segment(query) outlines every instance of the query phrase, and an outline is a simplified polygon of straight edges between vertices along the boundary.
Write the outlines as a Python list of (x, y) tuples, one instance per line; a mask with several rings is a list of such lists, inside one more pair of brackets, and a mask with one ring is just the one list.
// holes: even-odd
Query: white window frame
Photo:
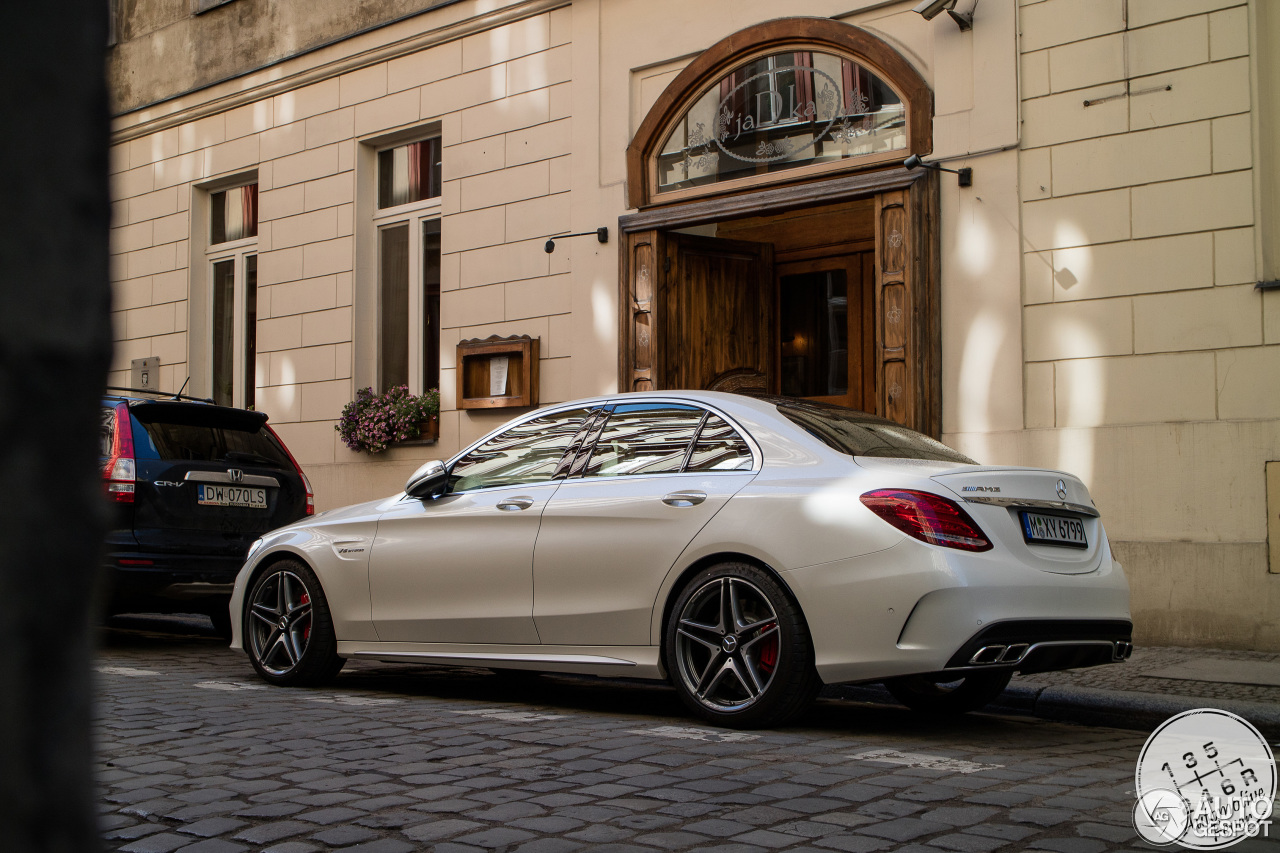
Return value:
[[(356, 156), (355, 277), (353, 292), (353, 388), (381, 388), (383, 383), (382, 352), (383, 337), (382, 330), (381, 229), (406, 222), (410, 229), (410, 377), (410, 392), (423, 392), (421, 355), (424, 336), (422, 313), (422, 231), (424, 222), (439, 218), (443, 230), (443, 181), (441, 196), (386, 208), (378, 208), (379, 171), (377, 163), (382, 152), (416, 142), (440, 137), (443, 149), (442, 122), (433, 121), (358, 139)], [(442, 386), (450, 373), (452, 360), (442, 350), (438, 355)]]
[[(233, 260), (232, 321), (232, 394), (231, 405), (244, 409), (248, 400), (246, 392), (246, 370), (248, 326), (246, 281), (247, 273), (247, 258), (258, 254), (257, 237), (251, 237), (210, 246), (206, 251), (205, 258), (210, 301), (209, 378), (211, 392), (217, 391), (214, 381), (213, 338), (213, 326), (214, 268), (217, 263), (229, 260)], [(252, 401), (256, 404), (258, 382), (256, 382)], [(254, 375), (256, 379), (258, 372), (255, 365)]]
[[(213, 244), (211, 229), (214, 194), (260, 183), (256, 169), (193, 186), (191, 202), (191, 286), (188, 355), (192, 394), (215, 398), (214, 371), (214, 263), (230, 259), (234, 261), (233, 283), (232, 386), (231, 405), (244, 408), (248, 399), (245, 388), (247, 327), (245, 273), (247, 256), (260, 254), (258, 237), (254, 236)], [(255, 365), (254, 407), (259, 404), (257, 392), (266, 379)]]
[(404, 224), (408, 225), (408, 256), (409, 338), (408, 342), (409, 362), (409, 391), (415, 395), (425, 392), (422, 355), (425, 342), (424, 313), (425, 290), (423, 278), (423, 226), (430, 221), (442, 221), (442, 196), (378, 210), (372, 218), (375, 236), (375, 249), (377, 261), (377, 288), (378, 320), (376, 325), (378, 344), (377, 378), (379, 387), (383, 385), (382, 342), (382, 298), (381, 235), (385, 229)]

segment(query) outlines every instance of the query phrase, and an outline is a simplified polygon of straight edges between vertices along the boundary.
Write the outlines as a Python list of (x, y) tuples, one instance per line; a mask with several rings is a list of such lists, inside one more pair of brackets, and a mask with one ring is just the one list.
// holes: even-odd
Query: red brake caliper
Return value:
[[(309, 640), (309, 637), (311, 629), (311, 621), (309, 613), (308, 615), (308, 622), (306, 627), (304, 630), (304, 640)], [(304, 592), (303, 593), (300, 599), (300, 604), (306, 604), (310, 603), (310, 598), (308, 593)]]
[[(760, 669), (765, 673), (771, 673), (776, 666), (778, 650), (778, 638), (775, 632), (762, 643), (758, 659)], [(762, 628), (761, 632), (767, 632), (776, 628), (776, 623), (770, 623)]]

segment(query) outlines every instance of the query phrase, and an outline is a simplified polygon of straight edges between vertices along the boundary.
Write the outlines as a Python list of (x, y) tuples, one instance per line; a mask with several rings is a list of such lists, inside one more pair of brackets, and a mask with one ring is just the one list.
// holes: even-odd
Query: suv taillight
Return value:
[(264, 426), (272, 435), (288, 457), (302, 481), (304, 487), (306, 499), (305, 508), (305, 514), (308, 516), (314, 515), (315, 511), (314, 504), (314, 495), (312, 487), (307, 477), (286, 445), (268, 424)]
[(932, 493), (902, 489), (879, 489), (861, 495), (861, 502), (878, 516), (907, 535), (930, 544), (974, 552), (991, 550), (992, 544), (971, 517), (954, 501)]
[(131, 503), (135, 501), (136, 467), (130, 415), (126, 404), (120, 403), (115, 406), (113, 412), (114, 421), (111, 453), (104, 467), (103, 475), (109, 497), (116, 502)]

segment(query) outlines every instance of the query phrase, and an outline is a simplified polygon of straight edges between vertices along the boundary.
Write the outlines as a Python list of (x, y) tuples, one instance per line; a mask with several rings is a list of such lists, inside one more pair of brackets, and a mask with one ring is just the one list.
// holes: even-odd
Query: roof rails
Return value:
[(212, 404), (216, 404), (212, 398), (203, 398), (186, 395), (178, 393), (171, 394), (150, 389), (139, 389), (115, 386), (106, 386), (105, 391), (121, 391), (136, 394), (141, 394), (173, 400), (187, 400)]

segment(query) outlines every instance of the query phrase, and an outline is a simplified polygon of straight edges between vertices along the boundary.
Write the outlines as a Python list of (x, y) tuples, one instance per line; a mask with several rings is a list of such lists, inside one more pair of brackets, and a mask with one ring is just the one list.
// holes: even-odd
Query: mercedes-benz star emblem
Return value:
[(1064, 479), (1059, 479), (1056, 484), (1056, 492), (1060, 500), (1065, 500), (1067, 496), (1067, 488)]
[(730, 654), (734, 652), (738, 645), (737, 637), (733, 635), (726, 635), (722, 640), (722, 647), (725, 652)]

